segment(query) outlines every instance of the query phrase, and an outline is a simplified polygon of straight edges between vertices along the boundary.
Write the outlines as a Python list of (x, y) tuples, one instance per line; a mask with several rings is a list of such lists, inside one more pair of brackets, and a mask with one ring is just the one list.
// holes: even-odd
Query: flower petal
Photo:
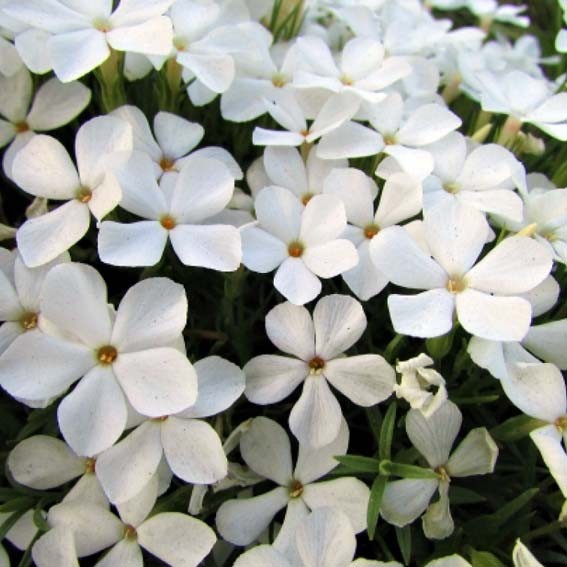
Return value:
[(422, 523), (424, 534), (428, 539), (444, 539), (450, 536), (454, 530), (454, 522), (451, 515), (449, 504), (450, 504), (448, 495), (449, 485), (448, 481), (442, 481), (439, 485), (439, 500), (430, 504), (422, 518)]
[(175, 160), (187, 154), (198, 145), (204, 134), (204, 129), (199, 123), (191, 122), (174, 114), (167, 112), (160, 112), (154, 117), (153, 126), (156, 139), (165, 157), (172, 160)]
[(551, 475), (555, 480), (564, 496), (567, 497), (567, 455), (562, 444), (562, 435), (553, 424), (535, 430), (530, 433), (530, 437), (538, 449)]
[(491, 473), (493, 472), (498, 454), (498, 447), (484, 426), (471, 430), (458, 446), (451, 456), (447, 464), (447, 469), (451, 477), (461, 477)]
[(261, 190), (256, 197), (254, 204), (257, 218), (260, 224), (260, 228), (265, 230), (287, 244), (291, 241), (298, 238), (302, 221), (303, 207), (298, 198), (290, 191), (281, 187), (271, 186)]
[(288, 251), (286, 245), (279, 239), (274, 236), (269, 232), (255, 226), (246, 226), (241, 230), (242, 248), (242, 263), (250, 270), (261, 273), (266, 273), (272, 271), (282, 263), (288, 256)]
[(357, 251), (353, 243), (345, 239), (337, 239), (307, 248), (302, 257), (305, 264), (314, 274), (322, 278), (330, 278), (340, 274), (352, 268), (358, 264), (359, 258)]
[(334, 195), (315, 195), (307, 204), (302, 214), (299, 238), (309, 247), (324, 244), (341, 236), (346, 227), (346, 213), (345, 208), (340, 198)]
[(289, 257), (279, 266), (274, 278), (274, 287), (288, 300), (296, 305), (302, 305), (312, 300), (320, 293), (322, 286), (320, 280), (307, 267), (301, 258)]
[(399, 527), (406, 526), (422, 515), (428, 506), (431, 498), (437, 489), (439, 484), (438, 480), (428, 479), (404, 479), (390, 482), (386, 486), (383, 496), (380, 509), (380, 515), (389, 523)]
[(305, 361), (308, 361), (315, 356), (315, 342), (313, 321), (309, 312), (304, 306), (297, 306), (289, 302), (285, 302), (278, 305), (269, 311), (265, 319), (266, 331), (268, 336), (273, 344), (281, 351), (299, 358)]
[(137, 542), (126, 538), (120, 541), (109, 550), (97, 563), (97, 567), (113, 567), (117, 565), (121, 567), (143, 567), (143, 558), (141, 549)]

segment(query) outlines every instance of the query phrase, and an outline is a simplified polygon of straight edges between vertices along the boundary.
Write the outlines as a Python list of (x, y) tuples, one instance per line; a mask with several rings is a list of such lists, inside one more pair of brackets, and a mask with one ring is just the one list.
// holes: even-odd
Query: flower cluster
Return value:
[[(565, 72), (567, 2), (519, 6), (491, 0), (95, 0), (0, 0), (0, 141), (3, 178), (0, 235), (0, 381), (4, 416), (0, 428), (5, 467), (0, 495), (0, 565), (139, 567), (159, 563), (179, 567), (379, 567), (417, 564), (431, 567), (542, 566), (522, 539), (547, 563), (564, 563), (567, 545), (559, 532), (567, 523), (567, 396), (565, 383), (567, 332), (567, 99)], [(556, 27), (547, 28), (546, 9), (555, 14)]]

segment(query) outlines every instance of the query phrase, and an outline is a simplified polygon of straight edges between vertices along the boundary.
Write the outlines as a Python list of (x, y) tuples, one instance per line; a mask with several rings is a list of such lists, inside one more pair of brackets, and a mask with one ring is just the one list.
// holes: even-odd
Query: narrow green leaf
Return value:
[(494, 439), (505, 442), (515, 442), (529, 435), (530, 432), (547, 424), (544, 422), (525, 415), (519, 415), (511, 418), (499, 425), (491, 429), (490, 433)]
[(373, 436), (378, 447), (380, 441), (380, 433), (382, 421), (382, 417), (379, 408), (376, 406), (372, 407), (366, 408), (365, 409), (366, 416)]
[(334, 457), (339, 463), (357, 472), (363, 472), (378, 473), (380, 464), (379, 460), (357, 455), (343, 455)]
[(380, 473), (384, 475), (391, 475), (404, 478), (419, 479), (433, 479), (438, 480), (439, 476), (436, 472), (430, 469), (417, 466), (398, 463), (395, 463), (385, 460), (380, 463)]
[(502, 525), (515, 515), (539, 492), (539, 488), (533, 488), (524, 492), (514, 499), (503, 506), (498, 511), (491, 515), (491, 517), (496, 524), (498, 526)]
[(506, 567), (498, 558), (491, 553), (473, 550), (471, 556), (471, 562), (473, 567)]
[(383, 420), (380, 432), (379, 447), (379, 456), (380, 460), (391, 458), (391, 448), (396, 418), (397, 406), (396, 402), (394, 400), (390, 405)]
[(370, 540), (374, 539), (381, 504), (384, 492), (387, 482), (387, 476), (377, 476), (374, 481), (371, 488), (367, 513), (368, 536)]
[(486, 498), (474, 491), (466, 488), (451, 485), (449, 491), (449, 498), (452, 505), (458, 505), (475, 504), (485, 502)]
[(34, 500), (30, 498), (26, 497), (18, 497), (10, 500), (0, 506), (0, 513), (7, 513), (17, 511), (23, 509), (27, 510), (34, 505)]
[(4, 539), (4, 538), (8, 532), (22, 516), (26, 513), (29, 508), (21, 508), (10, 515), (5, 521), (0, 524), (0, 540)]
[(40, 531), (45, 532), (49, 530), (50, 528), (47, 522), (43, 509), (38, 507), (34, 510), (33, 519), (34, 524)]
[(412, 549), (412, 542), (411, 525), (408, 525), (402, 528), (398, 527), (395, 528), (398, 545), (400, 549), (405, 565), (410, 564)]

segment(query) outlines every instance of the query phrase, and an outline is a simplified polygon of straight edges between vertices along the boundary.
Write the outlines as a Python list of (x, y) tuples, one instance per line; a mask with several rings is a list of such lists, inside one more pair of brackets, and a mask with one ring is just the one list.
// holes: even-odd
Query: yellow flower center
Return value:
[(303, 492), (304, 488), (302, 484), (297, 480), (293, 480), (290, 485), (289, 488), (289, 494), (290, 498), (297, 498), (301, 496)]
[(112, 27), (110, 21), (104, 18), (98, 18), (93, 21), (93, 27), (97, 30), (105, 33), (111, 31)]
[(84, 204), (88, 203), (92, 198), (92, 191), (88, 188), (86, 187), (82, 187), (76, 191), (75, 198), (80, 202)]
[(567, 431), (567, 414), (566, 416), (562, 416), (556, 419), (555, 421), (555, 425), (558, 430), (562, 433), (566, 431)]
[(273, 86), (277, 88), (281, 88), (285, 86), (287, 82), (285, 78), (282, 74), (278, 73), (277, 73), (272, 76), (272, 82)]
[(124, 539), (134, 540), (137, 539), (137, 532), (134, 526), (130, 525), (125, 525), (124, 532)]
[(459, 293), (465, 290), (467, 286), (465, 281), (461, 278), (453, 278), (448, 280), (447, 285), (447, 289), (449, 292), (454, 294)]
[(159, 165), (164, 172), (176, 171), (175, 165), (173, 160), (169, 159), (170, 158), (163, 157), (160, 161)]
[(434, 469), (437, 474), (439, 475), (441, 480), (444, 481), (450, 481), (450, 477), (447, 470), (444, 466), (439, 466)]
[(85, 474), (93, 474), (95, 473), (96, 459), (94, 458), (87, 458), (85, 464)]
[(114, 346), (110, 345), (106, 345), (98, 349), (97, 354), (97, 358), (100, 363), (104, 365), (109, 365), (113, 363), (116, 359), (118, 355), (118, 351)]
[(380, 229), (376, 224), (371, 224), (366, 226), (363, 230), (364, 235), (366, 239), (371, 239), (378, 234), (378, 233)]
[(296, 258), (301, 257), (304, 251), (304, 247), (302, 243), (298, 241), (292, 241), (288, 246), (288, 252), (289, 256)]
[(306, 193), (302, 195), (301, 199), (302, 203), (304, 206), (308, 204), (308, 203), (314, 195), (312, 194), (314, 193)]
[(176, 221), (171, 216), (167, 215), (163, 217), (162, 217), (160, 221), (161, 225), (167, 230), (172, 230), (176, 225)]
[(443, 185), (443, 188), (447, 193), (454, 194), (458, 193), (460, 189), (459, 185), (456, 183), (447, 183)]
[(32, 312), (28, 312), (23, 314), (19, 321), (22, 328), (26, 331), (31, 330), (37, 327), (38, 321), (38, 315)]
[(26, 121), (22, 121), (20, 122), (19, 122), (14, 125), (17, 134), (18, 133), (23, 133), (30, 130), (30, 128)]
[(318, 356), (315, 356), (308, 364), (308, 365), (310, 369), (310, 374), (313, 375), (320, 375), (322, 372), (325, 366), (325, 360)]

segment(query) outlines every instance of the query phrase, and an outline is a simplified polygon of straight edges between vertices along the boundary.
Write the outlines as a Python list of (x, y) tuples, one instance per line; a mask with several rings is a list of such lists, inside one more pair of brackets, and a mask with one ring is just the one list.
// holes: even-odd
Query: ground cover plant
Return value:
[(0, 0), (0, 142), (1, 150), (0, 252), (0, 566), (234, 567), (526, 567), (567, 564), (567, 395), (563, 372), (567, 369), (567, 3), (563, 0), (534, 0), (524, 4), (491, 0)]

